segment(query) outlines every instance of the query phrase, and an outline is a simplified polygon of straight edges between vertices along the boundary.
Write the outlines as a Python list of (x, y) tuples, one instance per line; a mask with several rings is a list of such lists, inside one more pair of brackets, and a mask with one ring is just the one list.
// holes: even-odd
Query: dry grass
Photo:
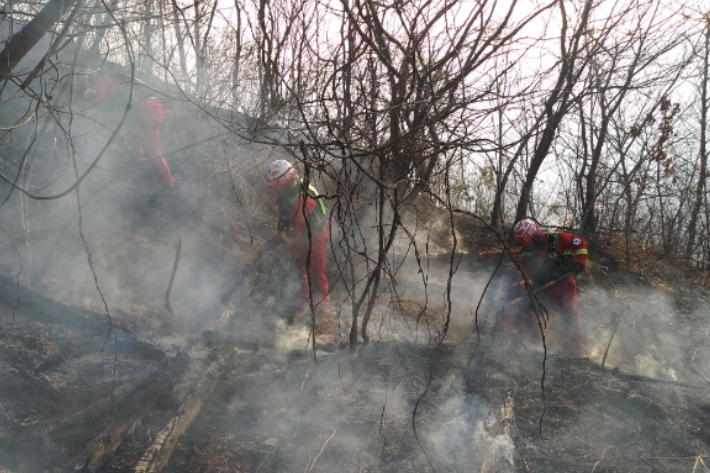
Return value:
[(597, 266), (601, 270), (623, 270), (636, 275), (642, 280), (660, 288), (673, 291), (680, 287), (689, 287), (706, 288), (710, 287), (710, 274), (680, 258), (669, 258), (663, 252), (662, 248), (647, 245), (637, 240), (632, 238), (627, 248), (627, 244), (623, 234), (599, 235), (594, 241), (599, 250), (598, 254), (594, 256), (594, 246), (590, 248), (590, 261), (600, 260)]

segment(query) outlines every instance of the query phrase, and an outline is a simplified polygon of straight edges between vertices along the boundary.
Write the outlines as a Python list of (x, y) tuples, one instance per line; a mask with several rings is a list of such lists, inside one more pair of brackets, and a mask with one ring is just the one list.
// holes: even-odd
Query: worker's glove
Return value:
[(515, 283), (516, 287), (517, 286), (522, 290), (524, 291), (528, 288), (532, 289), (533, 281), (528, 278), (524, 278)]
[(262, 248), (263, 253), (264, 252), (268, 252), (272, 250), (280, 244), (280, 242), (274, 238), (271, 238), (265, 242)]

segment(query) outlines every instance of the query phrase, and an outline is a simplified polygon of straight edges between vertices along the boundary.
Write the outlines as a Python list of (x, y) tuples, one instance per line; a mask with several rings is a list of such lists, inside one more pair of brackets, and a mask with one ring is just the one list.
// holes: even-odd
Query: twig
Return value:
[(329, 442), (334, 436), (337, 430), (337, 428), (336, 428), (331, 435), (325, 442), (321, 449), (314, 459), (310, 466), (310, 467), (307, 468), (306, 472), (311, 472), (316, 462), (323, 452), (327, 446)]
[(170, 303), (170, 296), (179, 261), (181, 256), (181, 238), (178, 238), (176, 246), (176, 254), (169, 283), (166, 294), (165, 299), (165, 305), (166, 309), (171, 316), (175, 315)]
[(598, 465), (604, 462), (607, 449), (604, 449), (600, 459), (596, 461), (591, 471), (591, 473), (594, 473)]
[[(623, 311), (618, 311), (616, 319), (614, 322), (614, 326), (608, 342), (602, 359), (601, 366), (604, 367), (610, 347), (620, 324), (621, 319), (623, 315)], [(628, 309), (628, 302), (625, 302), (624, 306), (627, 311)]]
[(710, 455), (695, 455), (691, 456), (660, 456), (648, 457), (647, 460), (659, 461), (662, 460), (691, 460), (696, 459), (694, 460), (705, 458), (710, 458)]
[(698, 463), (702, 464), (706, 471), (708, 468), (703, 459), (701, 456), (697, 456), (696, 458), (696, 462), (694, 467), (694, 472), (695, 470), (695, 466), (697, 466)]

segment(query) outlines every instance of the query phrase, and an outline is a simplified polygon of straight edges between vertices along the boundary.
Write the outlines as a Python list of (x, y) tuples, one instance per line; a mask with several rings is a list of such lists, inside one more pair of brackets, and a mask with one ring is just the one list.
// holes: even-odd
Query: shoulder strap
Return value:
[[(325, 218), (327, 214), (327, 210), (323, 201), (322, 197), (317, 190), (313, 185), (309, 183), (309, 187), (305, 190), (309, 197), (313, 198), (316, 202), (316, 208), (314, 209), (317, 213), (316, 218), (316, 223), (325, 223)], [(301, 186), (303, 186), (303, 180), (300, 181)]]
[(558, 232), (548, 232), (546, 240), (547, 246), (547, 252), (555, 252), (560, 255), (558, 244)]

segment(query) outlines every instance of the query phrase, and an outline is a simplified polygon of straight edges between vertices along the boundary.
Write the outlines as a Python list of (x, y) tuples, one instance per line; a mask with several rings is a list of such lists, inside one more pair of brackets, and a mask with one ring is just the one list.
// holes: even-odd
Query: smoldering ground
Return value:
[[(651, 382), (667, 382), (700, 389), (704, 385), (708, 370), (708, 353), (706, 337), (710, 321), (707, 301), (696, 292), (674, 291), (640, 284), (634, 285), (603, 286), (594, 283), (593, 270), (578, 286), (581, 314), (585, 332), (585, 352), (589, 365), (619, 370), (634, 379), (645, 379)], [(549, 319), (543, 321), (541, 330), (535, 322), (536, 336), (524, 340), (512, 332), (513, 344), (497, 346), (499, 363), (492, 364), (490, 369), (513, 376), (521, 376), (520, 369), (529, 369), (528, 376), (540, 379), (545, 374), (549, 391), (564, 390), (564, 370), (560, 380), (560, 364), (556, 348), (549, 342), (556, 328), (555, 319), (561, 315), (550, 304)], [(476, 329), (473, 325), (473, 310), (493, 270), (494, 264), (478, 266), (478, 270), (460, 271), (454, 274), (451, 286), (452, 313), (451, 328), (459, 324), (460, 331), (450, 330), (455, 336), (464, 333), (473, 348), (476, 344)], [(425, 291), (432, 291), (433, 285), (426, 286), (420, 280), (419, 270), (421, 263), (411, 264), (417, 277), (406, 279), (398, 288), (409, 297), (415, 294), (423, 301)], [(500, 315), (489, 309), (505, 303), (504, 290), (493, 290), (479, 312), (480, 322), (493, 321)], [(396, 338), (393, 334), (410, 333), (409, 340), (416, 339), (409, 325), (401, 321), (405, 318), (391, 310), (389, 317), (400, 323), (386, 323), (382, 326), (390, 330), (389, 339)], [(450, 269), (445, 265), (436, 269), (428, 265), (429, 281), (437, 281), (436, 272), (445, 281)], [(619, 409), (625, 409), (630, 422), (645, 415), (641, 406), (629, 406), (622, 408), (620, 403)], [(591, 409), (604, 397), (590, 392), (583, 404)], [(584, 435), (583, 423), (591, 419), (578, 419), (580, 429), (576, 435)], [(540, 406), (545, 405), (543, 392), (537, 394)], [(650, 426), (659, 421), (652, 414), (648, 421)], [(445, 289), (439, 289), (439, 294), (445, 294)], [(497, 282), (494, 276), (492, 287)]]
[[(463, 392), (456, 353), (396, 342), (376, 342), (355, 357), (341, 353), (321, 356), (317, 361), (295, 361), (283, 370), (275, 366), (247, 379), (231, 378), (216, 396), (225, 398), (227, 407), (209, 409), (184, 441), (188, 445), (198, 444), (200, 453), (184, 462), (195, 461), (194, 466), (206, 455), (239, 457), (257, 471), (325, 470), (356, 471), (419, 471), (429, 468), (429, 462), (440, 471), (469, 471), (472, 465), (479, 467), (489, 461), (494, 448), (508, 459), (498, 471), (512, 471), (512, 443), (503, 433), (494, 431), (498, 412), (484, 400)], [(223, 432), (227, 439), (207, 443), (199, 443), (200, 434), (216, 428)], [(226, 454), (219, 445), (226, 441), (232, 446)], [(428, 384), (428, 395), (422, 396)], [(428, 380), (432, 372), (434, 381)]]
[[(452, 286), (452, 330), (446, 337), (459, 335), (463, 341), (453, 347), (436, 349), (437, 336), (424, 338), (417, 328), (416, 312), (404, 313), (385, 297), (374, 318), (371, 344), (353, 358), (344, 353), (335, 355), (319, 354), (315, 363), (307, 351), (301, 359), (286, 355), (308, 338), (308, 318), (289, 328), (278, 322), (272, 332), (266, 322), (270, 314), (258, 310), (260, 300), (254, 303), (255, 334), (277, 339), (276, 346), (239, 354), (256, 372), (233, 371), (186, 438), (173, 467), (177, 472), (197, 468), (201, 461), (227, 459), (252, 465), (255, 471), (292, 471), (294, 466), (313, 471), (337, 468), (343, 471), (423, 471), (430, 463), (439, 471), (470, 471), (471, 466), (486, 471), (513, 471), (515, 436), (504, 427), (500, 405), (492, 398), (464, 387), (465, 368), (473, 346), (464, 340), (474, 334), (473, 305), (490, 275), (485, 269), (455, 272)], [(665, 350), (670, 347), (665, 335), (660, 338), (658, 326), (638, 334), (635, 329), (644, 311), (651, 316), (673, 311), (672, 304), (663, 305), (642, 292), (628, 295), (637, 306), (630, 336), (623, 324), (618, 327), (619, 340), (635, 336)], [(506, 370), (523, 367), (535, 388), (539, 386), (542, 351), (502, 353), (507, 363), (491, 364), (490, 369), (499, 370), (505, 379)], [(602, 299), (586, 299), (595, 293), (591, 285), (579, 288), (587, 333), (592, 337), (595, 318), (601, 315), (588, 310)], [(424, 300), (424, 284), (415, 277), (402, 277), (401, 298)], [(561, 387), (564, 370), (551, 360), (548, 364), (548, 390)], [(442, 282), (450, 272), (446, 265), (428, 264), (428, 281)], [(427, 291), (434, 291), (442, 309), (431, 316), (444, 314), (445, 285), (428, 284)], [(541, 409), (543, 404), (539, 390), (525, 390), (531, 404)], [(240, 293), (235, 301), (241, 311), (252, 307), (248, 293)], [(242, 311), (234, 333), (247, 332), (249, 320)], [(591, 415), (595, 399), (590, 399), (584, 412)], [(610, 308), (617, 303), (611, 294), (607, 303)], [(590, 423), (594, 418), (581, 417), (576, 421)], [(523, 417), (520, 424), (528, 429), (529, 420)], [(608, 320), (602, 317), (598, 325), (603, 329)], [(607, 366), (620, 361), (610, 356)], [(658, 363), (670, 363), (673, 358), (666, 357)], [(194, 379), (184, 379), (185, 390)], [(349, 327), (347, 314), (343, 315), (344, 326)], [(584, 425), (577, 424), (577, 432), (584, 432)], [(169, 271), (172, 258), (165, 265)], [(196, 357), (195, 366), (203, 361)]]
[(692, 308), (679, 306), (678, 299), (685, 297), (680, 293), (646, 287), (604, 289), (591, 284), (581, 292), (582, 312), (587, 332), (586, 337), (590, 346), (590, 358), (600, 363), (625, 371), (655, 378), (694, 383), (698, 383), (710, 368), (708, 363), (706, 338), (710, 324), (710, 314), (707, 301), (695, 296)]

